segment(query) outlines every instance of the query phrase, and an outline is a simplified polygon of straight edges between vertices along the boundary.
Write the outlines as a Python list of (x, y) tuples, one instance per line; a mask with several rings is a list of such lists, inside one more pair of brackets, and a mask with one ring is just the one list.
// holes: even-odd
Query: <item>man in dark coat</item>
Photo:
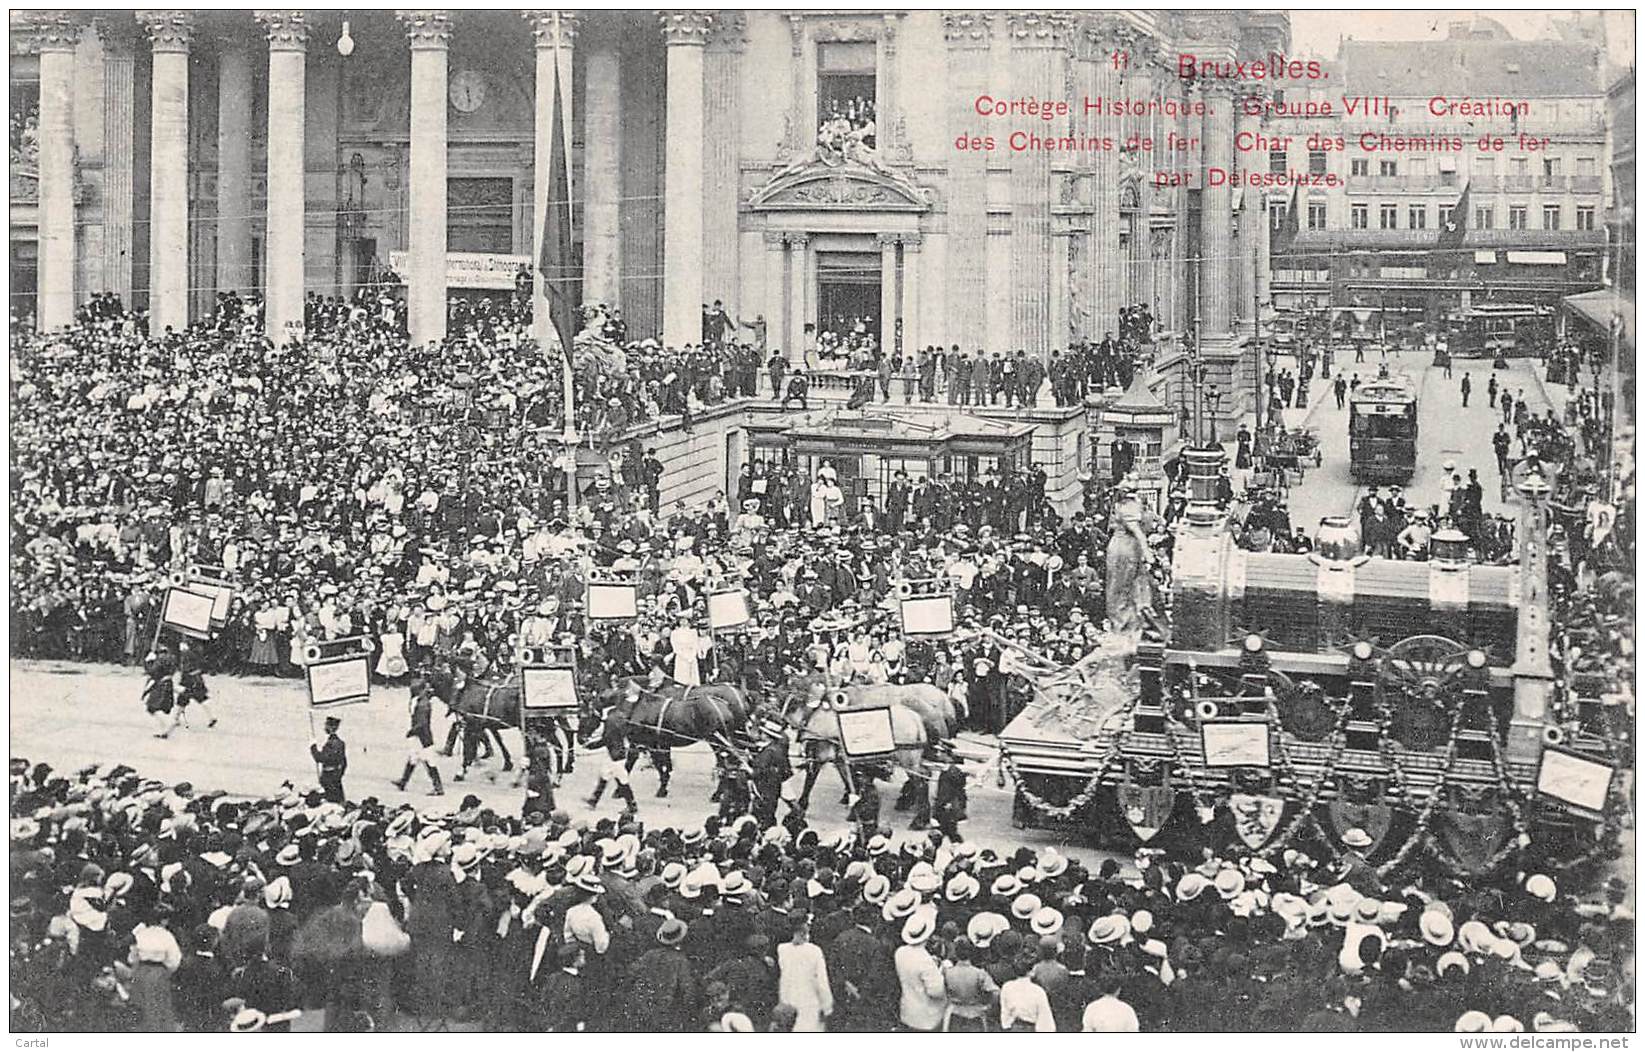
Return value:
[(311, 756), (319, 768), (319, 783), (327, 802), (346, 803), (343, 780), (347, 767), (346, 745), (337, 733), (341, 722), (339, 717), (327, 717), (324, 722), (326, 737), (323, 742), (311, 744)]
[(640, 956), (631, 968), (622, 1029), (650, 1033), (681, 1032), (693, 1026), (701, 1003), (701, 990), (692, 964), (681, 948), (687, 933), (687, 924), (676, 919), (663, 922), (657, 933), (657, 946)]
[(825, 951), (831, 982), (835, 989), (837, 1012), (830, 1022), (835, 1029), (848, 1032), (886, 1032), (895, 1024), (900, 988), (890, 948), (875, 932), (878, 911), (872, 904), (860, 903), (853, 911), (851, 925), (834, 938)]
[(543, 1032), (580, 1033), (588, 1029), (590, 1000), (582, 972), (585, 962), (585, 955), (580, 943), (571, 943), (558, 947), (559, 969), (549, 976), (543, 984), (538, 1021)]

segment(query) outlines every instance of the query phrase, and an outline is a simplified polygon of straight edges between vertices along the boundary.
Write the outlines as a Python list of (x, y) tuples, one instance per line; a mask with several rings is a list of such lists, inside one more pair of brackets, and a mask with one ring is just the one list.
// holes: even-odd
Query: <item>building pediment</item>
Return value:
[(752, 192), (748, 204), (753, 211), (839, 211), (919, 212), (929, 211), (928, 192), (890, 172), (852, 163), (829, 164), (819, 160), (778, 173), (770, 182)]

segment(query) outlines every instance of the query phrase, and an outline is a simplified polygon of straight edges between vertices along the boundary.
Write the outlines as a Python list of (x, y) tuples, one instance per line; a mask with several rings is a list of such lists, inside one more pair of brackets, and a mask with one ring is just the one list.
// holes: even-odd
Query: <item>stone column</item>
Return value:
[[(1240, 320), (1239, 333), (1253, 335), (1256, 330), (1255, 302), (1257, 298), (1257, 267), (1261, 228), (1265, 223), (1261, 188), (1248, 185), (1243, 188), (1239, 222), (1238, 254), (1239, 298), (1235, 314)], [(1261, 171), (1267, 160), (1266, 151), (1250, 151), (1233, 153), (1233, 163), (1240, 171)], [(1238, 131), (1255, 134), (1261, 130), (1260, 117), (1238, 113), (1236, 119)], [(1228, 98), (1227, 103), (1235, 106), (1235, 98)]]
[(1263, 311), (1268, 308), (1271, 300), (1271, 259), (1272, 211), (1265, 196), (1259, 197), (1262, 207), (1256, 218), (1257, 224), (1256, 276), (1257, 322), (1260, 326)]
[(74, 55), (82, 27), (73, 16), (62, 13), (41, 13), (33, 16), (29, 23), (39, 47), (40, 107), (38, 131), (39, 167), (38, 225), (39, 251), (36, 320), (40, 331), (56, 330), (73, 323), (76, 302), (75, 285), (75, 151), (73, 125)]
[(1226, 178), (1213, 185), (1208, 170), (1214, 166), (1227, 171), (1233, 162), (1233, 100), (1231, 92), (1218, 84), (1204, 94), (1208, 109), (1204, 118), (1203, 187), (1202, 191), (1200, 303), (1203, 332), (1208, 337), (1233, 333), (1231, 299), (1237, 289), (1232, 236), (1231, 189)]
[(734, 320), (748, 315), (741, 300), (739, 217), (742, 61), (747, 24), (746, 14), (738, 11), (717, 11), (704, 55), (703, 184), (703, 301), (721, 300)]
[(149, 330), (157, 335), (170, 328), (180, 332), (187, 326), (189, 313), (188, 208), (189, 52), (194, 33), (194, 17), (189, 11), (169, 10), (136, 12), (150, 37), (152, 54), (152, 107), (150, 215)]
[(660, 18), (667, 53), (666, 148), (665, 173), (663, 342), (669, 347), (700, 343), (703, 298), (703, 172), (704, 50), (714, 16), (702, 11), (665, 12)]
[[(1146, 158), (1140, 157), (1142, 175), (1137, 184), (1139, 203), (1139, 226), (1137, 254), (1141, 261), (1134, 275), (1134, 283), (1128, 286), (1127, 303), (1145, 303), (1154, 314), (1158, 328), (1169, 328), (1168, 320), (1163, 318), (1156, 300), (1155, 260), (1153, 245), (1152, 211), (1154, 196), (1153, 180), (1147, 168)], [(1152, 51), (1157, 47), (1152, 40), (1136, 38), (1133, 49), (1133, 68), (1115, 81), (1115, 93), (1128, 98), (1148, 99), (1155, 97)], [(1152, 120), (1138, 121), (1138, 133), (1152, 138)], [(1157, 141), (1154, 146), (1156, 152), (1163, 147)]]
[(818, 312), (818, 269), (816, 249), (809, 236), (803, 235), (795, 240), (800, 258), (801, 281), (796, 300), (801, 305), (799, 330), (801, 335), (799, 347), (803, 353), (810, 349), (805, 338), (804, 328), (807, 323), (813, 326), (812, 343), (820, 333)]
[[(252, 59), (243, 35), (238, 34), (220, 40), (218, 60), (218, 134), (216, 285), (217, 292), (235, 291), (244, 294), (250, 290), (252, 275), (251, 171)], [(271, 168), (275, 154), (270, 150)], [(270, 238), (275, 227), (270, 225)], [(281, 221), (289, 221), (289, 213)]]
[(767, 324), (767, 340), (766, 357), (780, 348), (786, 352), (789, 345), (790, 327), (786, 311), (787, 264), (785, 237), (780, 231), (765, 231), (763, 235), (764, 250), (764, 299), (760, 310), (764, 313)]
[[(564, 124), (562, 151), (566, 165), (570, 166), (572, 115), (572, 61), (579, 16), (574, 13), (549, 10), (530, 10), (522, 13), (531, 26), (535, 41), (535, 106), (532, 239), (534, 262), (541, 259), (544, 220), (551, 206), (549, 194), (555, 176), (551, 171), (554, 128), (554, 77), (558, 74), (561, 113)], [(533, 306), (533, 332), (541, 347), (556, 344), (559, 338), (553, 326), (547, 286), (538, 274), (534, 283)], [(567, 188), (574, 202), (577, 198), (567, 171)]]
[(883, 353), (890, 354), (895, 342), (895, 325), (898, 312), (897, 235), (881, 234), (876, 236), (881, 256), (881, 311), (880, 346)]
[[(1051, 220), (1051, 153), (1035, 150), (1010, 155), (1011, 315), (1013, 346), (998, 349), (1004, 354), (1020, 348), (1045, 360), (1051, 348), (1050, 305), (1052, 253)], [(1063, 85), (1063, 64), (1070, 26), (1068, 17), (1050, 12), (1010, 12), (1007, 17), (1012, 44), (1011, 85), (1013, 94), (1025, 98), (1054, 98)], [(1056, 134), (1047, 123), (1043, 134)]]
[(920, 316), (921, 306), (919, 298), (919, 272), (921, 236), (904, 236), (902, 243), (902, 276), (900, 317), (902, 321), (903, 348), (905, 355), (917, 355), (923, 345), (919, 341), (921, 333)]
[(613, 31), (585, 43), (584, 183), (583, 292), (586, 300), (620, 306), (621, 243), (620, 210), (622, 163), (622, 110), (620, 37)]
[[(1091, 161), (1094, 170), (1091, 233), (1086, 262), (1089, 270), (1087, 305), (1091, 312), (1086, 338), (1099, 342), (1107, 331), (1118, 332), (1118, 314), (1124, 300), (1125, 273), (1118, 242), (1121, 225), (1119, 169), (1120, 149), (1124, 145), (1125, 123), (1106, 112), (1088, 117), (1087, 134), (1114, 138), (1116, 150), (1092, 152)], [(1088, 55), (1090, 92), (1108, 102), (1122, 95), (1120, 77), (1112, 56), (1124, 49), (1129, 42), (1120, 25), (1106, 17), (1087, 23), (1085, 47)], [(1141, 226), (1146, 232), (1146, 216), (1142, 216)]]
[(788, 352), (790, 362), (800, 367), (806, 364), (804, 327), (807, 320), (807, 300), (806, 283), (809, 261), (809, 237), (803, 234), (790, 234), (786, 236), (787, 252), (787, 265), (785, 272), (786, 299), (789, 325)]
[(445, 11), (420, 10), (397, 12), (408, 36), (411, 53), (411, 78), (409, 216), (408, 326), (412, 346), (444, 339), (447, 320), (447, 65), (452, 22)]
[[(944, 271), (945, 280), (946, 328), (942, 336), (948, 344), (959, 344), (969, 353), (982, 346), (986, 320), (986, 277), (988, 176), (986, 156), (978, 150), (956, 151), (949, 159), (948, 243)], [(974, 101), (985, 85), (989, 62), (991, 14), (975, 12), (943, 12), (942, 17), (947, 48), (948, 112), (950, 127), (961, 129), (976, 127)]]
[(269, 47), (269, 92), (267, 146), (267, 266), (265, 306), (265, 335), (280, 346), (302, 336), (305, 318), (305, 152), (304, 147), (307, 26), (300, 11), (260, 11), (255, 15), (267, 32)]
[(131, 306), (132, 285), (134, 94), (136, 79), (134, 47), (135, 27), (127, 18), (105, 17), (95, 21), (103, 50), (104, 91), (102, 109), (104, 148), (103, 216), (104, 220), (102, 290), (117, 294), (125, 305)]

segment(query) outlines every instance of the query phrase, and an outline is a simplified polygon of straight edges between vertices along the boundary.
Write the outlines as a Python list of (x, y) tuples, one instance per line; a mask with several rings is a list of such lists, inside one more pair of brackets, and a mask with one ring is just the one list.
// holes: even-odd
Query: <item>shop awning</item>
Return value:
[(1590, 291), (1565, 297), (1562, 302), (1567, 307), (1584, 318), (1602, 332), (1609, 332), (1611, 325), (1617, 323), (1621, 325), (1620, 337), (1630, 355), (1635, 345), (1635, 304), (1632, 298), (1621, 295), (1615, 288)]
[(1517, 251), (1511, 250), (1506, 253), (1507, 262), (1511, 264), (1540, 265), (1564, 265), (1567, 261), (1566, 253), (1559, 251)]

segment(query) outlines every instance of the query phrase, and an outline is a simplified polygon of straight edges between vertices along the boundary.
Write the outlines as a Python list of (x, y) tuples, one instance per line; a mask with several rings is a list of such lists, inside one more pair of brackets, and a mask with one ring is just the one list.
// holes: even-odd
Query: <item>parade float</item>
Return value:
[[(1168, 597), (1138, 612), (1132, 632), (1110, 599), (1110, 618), (1121, 631), (1075, 666), (1062, 667), (1018, 649), (1011, 666), (1032, 688), (1033, 699), (1001, 734), (1001, 764), (1014, 781), (1017, 824), (1074, 826), (1111, 848), (1176, 837), (1268, 855), (1289, 847), (1339, 852), (1350, 829), (1359, 854), (1388, 872), (1420, 852), (1458, 873), (1483, 874), (1525, 850), (1569, 867), (1612, 855), (1632, 791), (1632, 700), (1607, 676), (1571, 673), (1565, 683), (1550, 655), (1548, 485), (1541, 474), (1521, 474), (1518, 564), (1484, 565), (1468, 560), (1467, 539), (1453, 530), (1436, 533), (1428, 561), (1400, 561), (1363, 555), (1350, 519), (1324, 519), (1310, 554), (1256, 553), (1239, 549), (1213, 496), (1224, 453), (1213, 447), (1185, 451), (1189, 507), (1176, 525)], [(1110, 550), (1109, 589), (1131, 590), (1127, 561)]]

